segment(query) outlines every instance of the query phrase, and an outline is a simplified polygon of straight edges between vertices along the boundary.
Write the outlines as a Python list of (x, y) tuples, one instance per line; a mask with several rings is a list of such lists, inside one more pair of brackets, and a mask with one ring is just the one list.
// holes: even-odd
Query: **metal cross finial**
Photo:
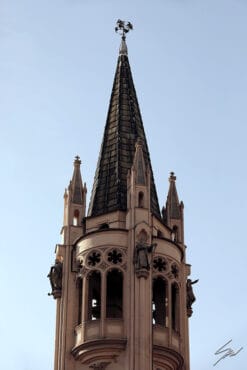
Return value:
[(74, 164), (77, 165), (79, 164), (80, 166), (81, 162), (80, 158), (77, 154), (77, 156), (75, 156)]
[(175, 173), (173, 171), (171, 172), (170, 173), (170, 179), (169, 177), (170, 182), (173, 181), (177, 180), (176, 179)]
[(126, 37), (125, 35), (130, 31), (128, 30), (133, 30), (133, 26), (130, 22), (126, 22), (122, 20), (118, 19), (116, 23), (115, 32), (119, 33), (122, 37), (122, 38), (124, 41)]

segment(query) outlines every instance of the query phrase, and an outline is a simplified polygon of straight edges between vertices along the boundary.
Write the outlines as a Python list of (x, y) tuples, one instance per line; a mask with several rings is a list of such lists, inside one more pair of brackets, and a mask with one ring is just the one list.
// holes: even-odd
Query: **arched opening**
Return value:
[(77, 210), (74, 210), (73, 221), (73, 226), (78, 226), (79, 224), (79, 213), (80, 215), (79, 210), (75, 209)]
[(171, 310), (172, 318), (171, 316), (172, 322), (172, 329), (177, 332), (179, 332), (179, 289), (177, 284), (175, 283), (173, 283), (171, 287)]
[(144, 193), (143, 192), (139, 192), (138, 197), (138, 207), (140, 208), (144, 208)]
[(82, 321), (82, 280), (80, 277), (77, 281), (77, 288), (78, 304), (78, 315), (77, 324), (80, 325)]
[(106, 312), (106, 317), (109, 318), (122, 318), (123, 316), (123, 276), (122, 272), (116, 269), (112, 269), (114, 270), (109, 271), (107, 275), (107, 279)]
[(90, 274), (89, 278), (88, 287), (88, 318), (89, 320), (93, 320), (100, 319), (101, 315), (101, 276), (100, 272), (96, 271), (94, 271)]
[(166, 309), (167, 289), (167, 284), (164, 278), (158, 277), (153, 280), (153, 296), (152, 300), (153, 320), (153, 324), (155, 324), (165, 326), (166, 324)]

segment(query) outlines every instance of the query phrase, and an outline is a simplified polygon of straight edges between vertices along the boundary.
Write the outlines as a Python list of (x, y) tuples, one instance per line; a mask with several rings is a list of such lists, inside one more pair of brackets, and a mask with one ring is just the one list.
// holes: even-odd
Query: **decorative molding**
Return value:
[(107, 247), (100, 247), (100, 249), (103, 253), (104, 252), (109, 248)]
[(91, 365), (91, 366), (88, 367), (91, 368), (95, 370), (105, 370), (106, 368), (111, 362), (99, 362), (101, 363)]
[(180, 353), (170, 348), (165, 347), (157, 345), (153, 345), (153, 356), (154, 364), (158, 369), (179, 370), (183, 370), (184, 368), (184, 360)]
[(83, 265), (80, 269), (80, 270), (77, 276), (79, 277), (77, 278), (81, 277), (84, 277), (86, 274), (87, 276), (87, 274), (90, 270)]
[(116, 358), (118, 357), (121, 352), (125, 350), (127, 341), (126, 339), (108, 339), (104, 338), (106, 339), (91, 340), (74, 347), (71, 352), (74, 358), (84, 364), (92, 366), (99, 363), (104, 362), (116, 362)]
[(140, 270), (136, 270), (136, 274), (137, 278), (145, 277), (143, 278), (147, 279), (149, 275), (149, 271), (145, 269), (138, 269)]
[(104, 262), (99, 263), (101, 264), (97, 266), (98, 268), (104, 271), (104, 269), (105, 271), (108, 266), (108, 264), (103, 261)]

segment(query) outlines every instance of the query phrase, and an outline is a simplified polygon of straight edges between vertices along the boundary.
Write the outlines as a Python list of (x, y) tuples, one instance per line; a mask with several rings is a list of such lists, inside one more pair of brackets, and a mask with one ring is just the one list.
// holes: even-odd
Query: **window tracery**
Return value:
[(108, 254), (108, 259), (107, 257), (108, 262), (115, 264), (122, 263), (123, 258), (122, 254), (119, 250), (115, 249), (111, 250)]
[(179, 271), (178, 267), (174, 262), (171, 267), (171, 272), (174, 278), (178, 278), (179, 276)]
[(167, 262), (164, 258), (160, 257), (156, 257), (153, 262), (153, 265), (154, 269), (160, 272), (163, 272), (167, 270)]
[(100, 263), (101, 260), (101, 256), (99, 252), (98, 251), (94, 251), (90, 253), (87, 259), (87, 264), (91, 267), (93, 267)]

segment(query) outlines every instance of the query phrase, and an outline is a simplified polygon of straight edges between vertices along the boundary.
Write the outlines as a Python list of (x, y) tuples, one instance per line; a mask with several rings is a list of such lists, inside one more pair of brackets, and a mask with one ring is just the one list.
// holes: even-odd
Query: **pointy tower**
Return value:
[(161, 216), (148, 147), (129, 62), (125, 37), (132, 25), (119, 20), (116, 29), (122, 37), (102, 144), (100, 152), (87, 217), (85, 213), (87, 187), (82, 182), (79, 157), (75, 158), (73, 178), (64, 196), (64, 224), (62, 229), (63, 243), (56, 246), (56, 261), (49, 274), (53, 296), (57, 301), (56, 341), (55, 346), (55, 370), (84, 370), (88, 369), (103, 370), (189, 370), (189, 351), (188, 318), (192, 313), (191, 305), (194, 300), (191, 280), (186, 278), (190, 273), (190, 265), (186, 265), (185, 256), (183, 215), (183, 204), (179, 202), (175, 181), (176, 177), (171, 173), (167, 201)]

